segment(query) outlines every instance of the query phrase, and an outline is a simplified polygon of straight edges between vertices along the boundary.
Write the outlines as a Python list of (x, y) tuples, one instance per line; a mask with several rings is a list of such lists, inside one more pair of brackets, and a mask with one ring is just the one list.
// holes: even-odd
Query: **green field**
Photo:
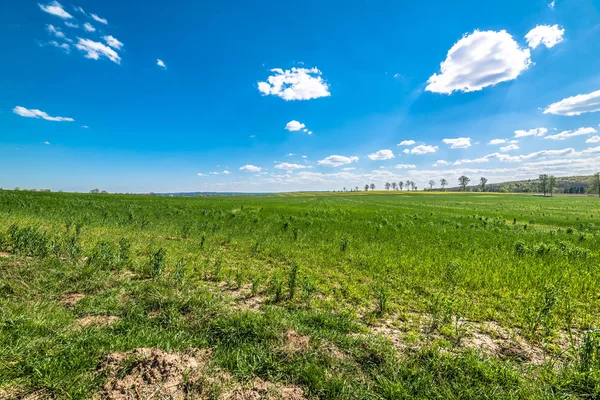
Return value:
[[(591, 197), (546, 197), (502, 194), (348, 193), (181, 198), (0, 191), (0, 399), (31, 395), (40, 398), (110, 398), (109, 381), (141, 371), (141, 357), (133, 350), (152, 347), (173, 355), (208, 350), (203, 374), (185, 370), (175, 393), (157, 383), (154, 393), (138, 394), (129, 398), (209, 398), (421, 399), (480, 398), (600, 398), (600, 334), (594, 330), (600, 327), (600, 199)], [(106, 356), (115, 353), (125, 353), (122, 363), (112, 371), (106, 367)], [(272, 394), (256, 389), (257, 377), (273, 387)]]

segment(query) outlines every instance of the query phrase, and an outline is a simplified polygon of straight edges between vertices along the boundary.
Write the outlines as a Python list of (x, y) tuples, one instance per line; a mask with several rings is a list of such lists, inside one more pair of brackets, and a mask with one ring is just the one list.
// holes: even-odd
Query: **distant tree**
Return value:
[(539, 185), (540, 193), (541, 191), (545, 197), (548, 190), (548, 188), (549, 178), (547, 174), (543, 174), (539, 175)]
[(101, 194), (107, 194), (109, 193), (105, 190), (103, 190), (102, 189)]
[(430, 190), (433, 190), (433, 186), (434, 186), (436, 182), (433, 180), (431, 180), (428, 182), (430, 186)]
[(370, 188), (373, 192), (374, 191), (376, 187), (374, 183), (372, 183), (370, 184)]
[(17, 186), (13, 189), (16, 191), (20, 191), (22, 189), (18, 186)]
[(369, 190), (369, 186), (367, 183), (364, 188), (366, 192), (367, 191)]
[(408, 179), (405, 183), (405, 184), (407, 191), (410, 190), (411, 185), (411, 181), (409, 180)]
[(356, 193), (357, 192), (359, 191), (359, 187), (357, 185), (355, 188)]
[(391, 188), (391, 184), (388, 182), (386, 182), (385, 185), (385, 189), (388, 190)]
[(413, 191), (416, 191), (417, 189), (417, 187), (414, 181), (410, 181), (410, 186)]
[(470, 178), (467, 177), (463, 175), (459, 179), (459, 184), (461, 187), (463, 192), (466, 192), (466, 188), (470, 181)]
[(594, 174), (593, 179), (593, 186), (594, 190), (598, 192), (599, 198), (600, 196), (600, 172), (598, 172)]
[(100, 189), (97, 188), (92, 190), (89, 192), (92, 194), (98, 194), (100, 193)]
[(553, 197), (553, 191), (556, 186), (556, 184), (557, 180), (555, 176), (551, 175), (549, 178), (548, 182), (549, 190), (551, 197)]
[(447, 180), (443, 178), (440, 180), (440, 184), (441, 186), (443, 191), (445, 191), (445, 188), (448, 184)]
[(396, 182), (392, 182), (391, 185), (393, 190), (396, 191), (397, 189), (397, 184)]
[(488, 179), (484, 177), (481, 177), (480, 180), (480, 187), (482, 192), (485, 192), (486, 185), (488, 181)]
[(404, 182), (403, 181), (399, 181), (401, 182), (398, 182), (398, 186), (400, 190), (401, 191), (402, 191), (404, 186)]

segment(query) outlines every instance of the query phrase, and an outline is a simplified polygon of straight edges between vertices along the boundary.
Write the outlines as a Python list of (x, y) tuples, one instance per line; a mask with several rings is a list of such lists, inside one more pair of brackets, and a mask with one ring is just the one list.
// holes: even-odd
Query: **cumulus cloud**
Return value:
[(224, 170), (222, 173), (226, 175), (230, 174), (231, 173), (227, 170)]
[(287, 101), (294, 100), (307, 100), (330, 96), (329, 87), (327, 83), (323, 80), (321, 71), (315, 67), (310, 69), (302, 68), (293, 68), (290, 70), (284, 70), (277, 68), (271, 70), (274, 74), (268, 77), (266, 81), (258, 82), (258, 89), (264, 95), (274, 95), (282, 98)]
[(471, 146), (471, 138), (470, 138), (460, 137), (462, 138), (447, 139), (443, 139), (443, 143), (451, 145), (450, 149), (463, 149), (467, 148)]
[(167, 70), (167, 67), (163, 60), (159, 59), (157, 59), (157, 66), (161, 67), (162, 69)]
[(310, 168), (304, 165), (289, 163), (287, 163), (283, 162), (285, 163), (280, 163), (274, 166), (274, 168), (279, 169), (290, 171), (299, 169), (303, 169)]
[(567, 116), (575, 116), (583, 114), (583, 113), (600, 111), (600, 90), (598, 90), (588, 94), (581, 94), (564, 99), (550, 105), (544, 110), (544, 114), (551, 114)]
[(285, 129), (291, 132), (293, 132), (297, 131), (304, 130), (304, 132), (308, 132), (308, 129), (305, 128), (305, 124), (298, 122), (300, 121), (292, 120), (286, 124)]
[(540, 44), (544, 44), (548, 49), (563, 41), (563, 37), (565, 30), (558, 27), (558, 25), (538, 25), (527, 33), (525, 37), (529, 46), (533, 49), (537, 48)]
[(117, 50), (119, 50), (125, 45), (116, 38), (110, 35), (106, 36), (103, 36), (103, 38), (108, 45), (113, 48)]
[(76, 46), (82, 52), (86, 53), (85, 57), (91, 59), (97, 60), (102, 57), (105, 57), (115, 63), (120, 64), (121, 59), (117, 52), (102, 43), (93, 41), (89, 39), (78, 38), (78, 42)]
[(84, 30), (88, 32), (95, 32), (96, 30), (91, 24), (86, 22), (83, 26)]
[(577, 156), (583, 154), (588, 154), (595, 151), (595, 149), (600, 149), (600, 145), (598, 148), (586, 149), (580, 152), (576, 152), (573, 148), (569, 148), (557, 150), (543, 150), (523, 155), (517, 155), (513, 156), (501, 153), (492, 153), (476, 159), (463, 159), (455, 161), (452, 165), (459, 165), (477, 163), (485, 163), (495, 159), (501, 162), (521, 162), (536, 158), (566, 156)]
[(57, 1), (54, 1), (46, 5), (38, 4), (41, 10), (47, 13), (58, 17), (64, 19), (72, 19), (73, 17), (72, 15), (65, 11), (62, 5)]
[(384, 150), (380, 150), (374, 153), (368, 155), (368, 158), (372, 160), (385, 160), (392, 159), (395, 157), (392, 151), (393, 150), (385, 149)]
[(506, 140), (504, 139), (493, 139), (488, 143), (491, 145), (497, 145), (506, 143)]
[(16, 106), (13, 110), (13, 113), (23, 117), (32, 118), (41, 118), (48, 121), (63, 122), (73, 122), (74, 120), (73, 118), (63, 117), (53, 117), (42, 111), (37, 109), (28, 109), (20, 106)]
[(79, 25), (78, 24), (67, 21), (64, 22), (67, 27), (72, 28), (79, 28)]
[(65, 35), (60, 28), (53, 26), (55, 25), (49, 24), (47, 26), (47, 31), (57, 37), (63, 39), (65, 38)]
[(345, 165), (358, 161), (360, 159), (356, 156), (349, 157), (337, 155), (332, 155), (318, 161), (319, 165), (334, 167)]
[(397, 145), (400, 146), (411, 146), (415, 144), (416, 142), (413, 140), (403, 140)]
[(464, 36), (449, 50), (446, 60), (441, 63), (440, 73), (431, 76), (426, 87), (427, 91), (439, 93), (450, 94), (455, 91), (469, 92), (478, 91), (488, 86), (492, 86), (498, 83), (515, 79), (531, 65), (530, 49), (521, 49), (511, 35), (505, 31), (476, 31)]
[(595, 128), (589, 127), (583, 127), (576, 130), (566, 130), (554, 135), (550, 135), (545, 137), (545, 139), (558, 140), (565, 140), (572, 137), (592, 134), (597, 132)]
[(519, 148), (519, 146), (514, 144), (512, 144), (502, 147), (500, 147), (500, 151), (502, 152), (506, 152), (516, 150), (520, 149)]
[(409, 150), (409, 148), (403, 151), (407, 154), (415, 154), (420, 155), (430, 153), (434, 153), (438, 150), (438, 146), (424, 145), (419, 145)]
[(245, 165), (239, 168), (240, 171), (255, 172), (259, 172), (263, 169), (260, 167), (256, 166), (248, 164), (249, 165)]
[(600, 136), (596, 135), (591, 137), (586, 140), (586, 143), (600, 143)]
[(397, 164), (395, 167), (395, 168), (400, 169), (415, 169), (416, 167), (416, 165), (410, 164)]
[(451, 164), (451, 163), (445, 160), (437, 160), (436, 163), (433, 164), (434, 167), (442, 166), (446, 166)]
[(108, 21), (106, 19), (102, 18), (97, 15), (92, 13), (91, 15), (92, 19), (93, 19), (98, 22), (103, 24), (106, 25), (108, 24)]
[(514, 132), (515, 136), (514, 137), (516, 138), (532, 136), (536, 136), (540, 137), (545, 135), (548, 131), (548, 129), (541, 127), (542, 128), (537, 128), (526, 130), (515, 130)]

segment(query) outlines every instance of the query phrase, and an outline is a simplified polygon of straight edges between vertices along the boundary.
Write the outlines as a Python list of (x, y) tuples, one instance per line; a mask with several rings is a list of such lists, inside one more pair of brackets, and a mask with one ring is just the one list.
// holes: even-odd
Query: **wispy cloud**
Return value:
[(284, 170), (290, 171), (299, 169), (303, 169), (310, 168), (310, 167), (304, 165), (289, 163), (280, 163), (276, 165), (275, 164), (274, 168)]
[(396, 146), (411, 146), (415, 144), (416, 142), (413, 140), (404, 140), (397, 144), (399, 145)]
[(560, 140), (565, 140), (572, 137), (592, 134), (597, 132), (595, 128), (589, 127), (582, 127), (576, 130), (569, 130), (563, 131), (557, 134), (547, 136), (543, 139)]
[(102, 18), (97, 15), (92, 13), (91, 16), (91, 18), (98, 22), (103, 24), (106, 25), (108, 24), (108, 21), (106, 19)]
[(89, 23), (85, 22), (83, 26), (84, 30), (88, 32), (95, 32), (96, 30), (94, 26)]
[(599, 90), (586, 94), (581, 94), (566, 98), (550, 105), (544, 110), (544, 114), (551, 114), (567, 116), (576, 116), (584, 113), (600, 111), (600, 90)]
[(239, 168), (240, 171), (253, 172), (259, 172), (263, 169), (260, 167), (256, 166), (248, 164), (249, 165), (245, 165)]
[(437, 152), (438, 148), (438, 146), (426, 145), (420, 145), (410, 149), (405, 149), (403, 152), (406, 154), (412, 154), (421, 155), (429, 153), (433, 153)]
[(398, 164), (394, 167), (397, 169), (415, 169), (416, 167), (416, 165), (412, 164)]
[(541, 128), (537, 128), (526, 130), (515, 130), (514, 133), (514, 137), (517, 138), (532, 136), (536, 136), (540, 137), (545, 135), (548, 131), (548, 129), (543, 127), (539, 127)]
[(43, 5), (38, 3), (38, 5), (42, 11), (46, 12), (47, 13), (58, 17), (64, 19), (72, 19), (73, 17), (72, 15), (65, 11), (62, 5), (57, 1), (54, 1), (50, 3), (45, 5)]
[(337, 155), (332, 155), (318, 161), (319, 165), (334, 167), (345, 165), (358, 161), (360, 157), (354, 156), (349, 157)]
[(497, 145), (506, 143), (506, 139), (493, 139), (488, 143), (491, 145)]
[(167, 70), (167, 67), (163, 60), (159, 59), (157, 59), (157, 66), (158, 66), (164, 70)]
[(464, 149), (470, 147), (471, 147), (471, 138), (465, 137), (460, 137), (462, 138), (444, 139), (443, 138), (443, 143), (451, 145), (450, 149)]
[(91, 59), (97, 60), (102, 57), (105, 57), (117, 64), (120, 64), (121, 59), (118, 53), (111, 48), (112, 47), (107, 46), (102, 43), (87, 39), (78, 38), (78, 42), (76, 48), (80, 50), (85, 53), (85, 57)]
[(70, 45), (66, 43), (59, 43), (56, 41), (53, 40), (47, 43), (47, 44), (57, 48), (59, 48), (65, 51), (67, 54), (70, 53)]
[(64, 33), (63, 33), (61, 29), (51, 24), (48, 24), (47, 27), (47, 31), (58, 38), (64, 39), (66, 37)]
[(61, 122), (73, 122), (74, 120), (73, 118), (63, 117), (53, 117), (42, 111), (37, 109), (28, 109), (21, 106), (17, 106), (13, 109), (13, 113), (23, 117), (32, 118), (40, 118), (48, 121)]
[(106, 36), (104, 36), (102, 37), (109, 46), (115, 49), (119, 50), (125, 45), (116, 38), (110, 35)]

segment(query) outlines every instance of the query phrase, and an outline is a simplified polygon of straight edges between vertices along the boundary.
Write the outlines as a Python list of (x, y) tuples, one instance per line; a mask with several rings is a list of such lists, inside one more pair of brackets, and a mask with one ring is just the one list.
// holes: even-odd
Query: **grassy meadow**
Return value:
[(333, 193), (181, 198), (0, 191), (0, 399), (20, 397), (70, 399), (102, 398), (110, 374), (100, 367), (107, 354), (154, 347), (170, 353), (203, 348), (211, 351), (209, 368), (230, 377), (224, 382), (186, 381), (176, 398), (233, 398), (229, 385), (249, 385), (256, 377), (278, 385), (299, 387), (305, 399), (541, 399), (600, 398), (600, 296), (600, 199), (593, 197), (560, 197), (475, 193)]

